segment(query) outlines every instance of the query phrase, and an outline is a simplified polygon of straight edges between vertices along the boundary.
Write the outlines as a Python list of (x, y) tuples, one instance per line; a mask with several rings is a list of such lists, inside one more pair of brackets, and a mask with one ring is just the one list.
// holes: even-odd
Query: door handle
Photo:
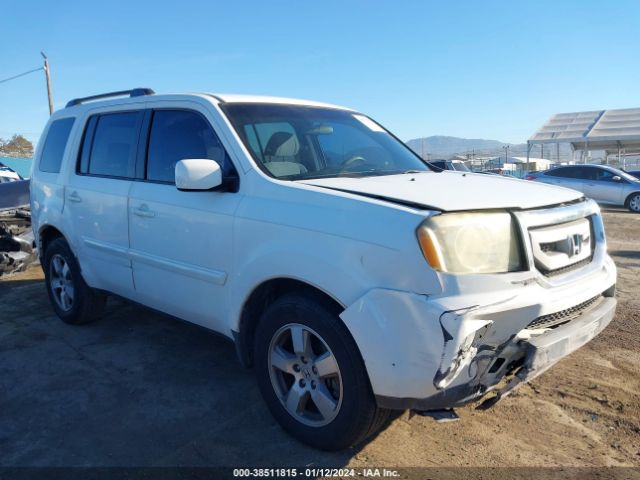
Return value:
[(133, 209), (133, 213), (138, 216), (148, 218), (152, 218), (156, 216), (156, 213), (150, 210), (148, 206), (145, 204), (143, 204), (138, 207)]
[(82, 200), (77, 191), (73, 191), (72, 193), (67, 196), (68, 200), (72, 202), (81, 202)]

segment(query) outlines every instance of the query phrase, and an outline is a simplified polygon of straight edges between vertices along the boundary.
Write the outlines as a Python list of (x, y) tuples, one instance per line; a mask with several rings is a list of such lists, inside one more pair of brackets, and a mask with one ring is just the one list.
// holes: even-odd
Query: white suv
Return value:
[(614, 318), (616, 271), (608, 254), (599, 207), (574, 190), (512, 179), (432, 168), (370, 117), (343, 107), (283, 98), (202, 94), (156, 95), (147, 88), (73, 100), (51, 117), (36, 151), (31, 186), (33, 224), (53, 308), (63, 321), (77, 325), (97, 318), (110, 292), (221, 333), (235, 343), (240, 362), (254, 368), (262, 394), (273, 415), (293, 436), (322, 449), (340, 449), (360, 441), (382, 426), (391, 408), (434, 412), (466, 404), (494, 391), (487, 405), (538, 374), (597, 335)]

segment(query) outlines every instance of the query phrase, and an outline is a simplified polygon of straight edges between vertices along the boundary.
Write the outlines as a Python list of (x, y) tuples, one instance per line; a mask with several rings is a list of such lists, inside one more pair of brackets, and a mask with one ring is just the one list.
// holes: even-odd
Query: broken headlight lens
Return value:
[(452, 213), (432, 216), (423, 222), (417, 232), (419, 242), (425, 258), (434, 269), (445, 272), (460, 274), (487, 273), (500, 273), (522, 270), (522, 256), (519, 237), (514, 220), (509, 213)]

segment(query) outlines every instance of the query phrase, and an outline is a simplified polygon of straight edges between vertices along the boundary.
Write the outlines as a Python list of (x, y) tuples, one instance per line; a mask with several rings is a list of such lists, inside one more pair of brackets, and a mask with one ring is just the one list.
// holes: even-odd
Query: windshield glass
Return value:
[(371, 176), (430, 171), (426, 164), (406, 146), (373, 121), (364, 115), (337, 109), (291, 105), (248, 103), (233, 103), (220, 105), (255, 160), (265, 172), (277, 178), (288, 180), (349, 176)]

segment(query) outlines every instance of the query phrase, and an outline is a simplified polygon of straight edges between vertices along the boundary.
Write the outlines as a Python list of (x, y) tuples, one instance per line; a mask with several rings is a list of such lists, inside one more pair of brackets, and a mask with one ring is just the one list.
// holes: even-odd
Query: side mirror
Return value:
[(616, 175), (612, 177), (612, 181), (617, 182), (619, 182), (623, 179), (620, 176)]
[(215, 189), (222, 184), (222, 172), (220, 166), (216, 161), (208, 159), (185, 159), (177, 162), (175, 169), (175, 182), (177, 190), (188, 191), (203, 191)]

